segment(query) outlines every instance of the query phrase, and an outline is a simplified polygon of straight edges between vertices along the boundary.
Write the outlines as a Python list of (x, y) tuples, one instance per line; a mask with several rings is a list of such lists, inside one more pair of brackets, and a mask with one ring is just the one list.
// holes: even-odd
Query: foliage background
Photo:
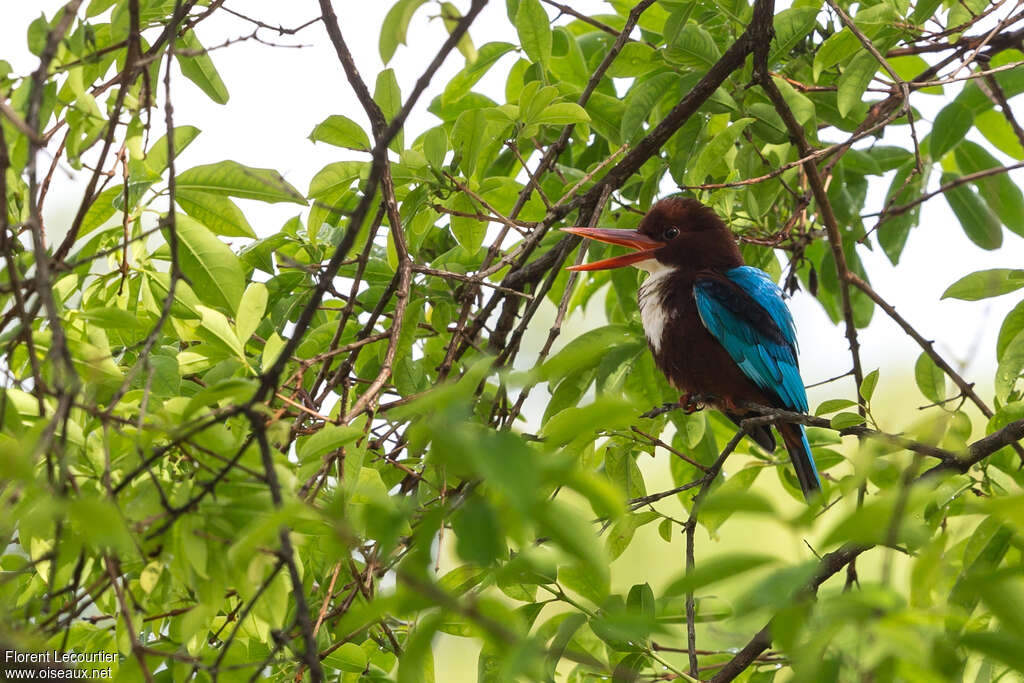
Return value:
[[(623, 501), (700, 480), (700, 471), (658, 447), (654, 462), (632, 424), (708, 467), (733, 434), (714, 417), (638, 419), (639, 412), (674, 396), (645, 360), (632, 292), (636, 274), (623, 274), (612, 290), (602, 278), (577, 281), (563, 300), (564, 272), (553, 279), (547, 301), (526, 325), (520, 369), (529, 371), (548, 334), (557, 304), (567, 302), (566, 327), (539, 374), (487, 374), (473, 349), (452, 367), (462, 386), (391, 407), (435, 381), (445, 320), (467, 293), (450, 274), (414, 276), (408, 325), (396, 326), (384, 316), (348, 377), (370, 381), (394, 337), (395, 375), (367, 395), (357, 382), (341, 413), (332, 391), (318, 399), (285, 382), (268, 420), (251, 393), (267, 390), (275, 334), (288, 339), (315, 274), (298, 275), (310, 263), (326, 264), (362, 190), (352, 161), (368, 155), (300, 142), (322, 115), (301, 124), (311, 90), (363, 125), (322, 129), (319, 138), (360, 147), (371, 129), (343, 82), (319, 22), (297, 33), (293, 40), (266, 27), (255, 33), (263, 41), (316, 44), (329, 56), (241, 102), (224, 62), (249, 49), (282, 59), (283, 49), (257, 43), (249, 21), (226, 12), (222, 2), (191, 13), (204, 46), (245, 38), (209, 54), (183, 36), (184, 76), (173, 68), (174, 120), (205, 131), (176, 161), (174, 222), (165, 217), (163, 239), (176, 235), (191, 299), (182, 280), (169, 325), (155, 328), (163, 300), (156, 273), (165, 272), (175, 247), (148, 233), (166, 209), (170, 175), (157, 162), (163, 132), (163, 76), (153, 60), (154, 109), (139, 106), (146, 80), (138, 78), (116, 129), (106, 166), (114, 170), (107, 196), (80, 198), (102, 144), (103, 115), (119, 92), (116, 82), (98, 94), (97, 109), (86, 91), (123, 68), (125, 45), (106, 54), (120, 62), (76, 69), (73, 63), (113, 40), (105, 21), (130, 36), (132, 2), (84, 4), (80, 17), (114, 4), (55, 44), (54, 106), (42, 97), (44, 130), (74, 133), (59, 158), (45, 211), (33, 210), (27, 138), (15, 123), (32, 119), (30, 76), (36, 57), (4, 80), (14, 114), (3, 121), (8, 156), (7, 316), (8, 390), (5, 395), (4, 502), (12, 509), (3, 560), (4, 640), (19, 648), (120, 649), (122, 678), (246, 679), (261, 672), (290, 678), (314, 647), (327, 654), (322, 666), (332, 676), (452, 679), (452, 660), (464, 662), (484, 642), (480, 676), (543, 678), (557, 666), (560, 675), (680, 676), (688, 669), (685, 596), (694, 594), (694, 648), (704, 678), (775, 614), (778, 652), (742, 674), (770, 679), (780, 663), (800, 678), (954, 679), (967, 673), (988, 681), (1019, 665), (1013, 608), (1019, 590), (1016, 460), (1005, 448), (989, 461), (996, 465), (910, 495), (900, 485), (935, 462), (868, 445), (858, 454), (852, 437), (843, 449), (827, 428), (859, 423), (852, 404), (814, 437), (838, 502), (813, 523), (796, 499), (785, 468), (743, 442), (728, 462), (729, 486), (712, 490), (693, 532), (697, 573), (684, 580), (683, 536), (693, 491), (623, 514)], [(751, 8), (660, 2), (643, 13), (633, 37), (676, 48), (655, 53), (630, 43), (583, 116), (573, 102), (589, 76), (560, 52), (569, 34), (556, 30), (546, 59), (544, 23), (556, 14), (519, 16), (516, 6), (490, 5), (470, 32), (483, 55), (482, 30), (546, 63), (566, 105), (554, 110), (529, 103), (514, 89), (540, 73), (507, 70), (517, 57), (511, 53), (475, 89), (523, 106), (515, 128), (470, 94), (454, 101), (483, 108), (483, 119), (516, 142), (533, 170), (541, 156), (529, 138), (554, 143), (564, 124), (579, 124), (558, 174), (544, 174), (547, 196), (560, 197), (626, 140), (638, 148), (641, 130), (622, 133), (629, 94), (696, 82), (750, 22)], [(968, 373), (982, 387), (1019, 334), (1019, 314), (1000, 322), (1015, 300), (985, 314), (978, 303), (961, 310), (989, 321), (990, 337), (1001, 329), (1001, 352), (968, 325), (929, 320), (936, 296), (922, 296), (904, 308), (907, 281), (941, 290), (967, 271), (1019, 262), (1020, 193), (992, 178), (961, 217), (965, 229), (944, 232), (942, 241), (917, 236), (937, 227), (924, 220), (890, 272), (881, 257), (915, 221), (891, 221), (857, 249), (878, 289), (949, 348), (980, 348)], [(397, 203), (405, 215), (383, 220), (404, 227), (413, 264), (471, 275), (482, 260), (471, 248), (479, 237), (491, 243), (498, 231), (459, 217), (451, 224), (442, 209), (470, 211), (465, 186), (507, 215), (510, 183), (486, 177), (515, 176), (523, 188), (529, 180), (504, 150), (504, 161), (487, 169), (466, 145), (488, 141), (478, 114), (461, 139), (449, 115), (444, 143), (417, 136), (439, 120), (425, 113), (405, 130), (403, 152), (393, 157)], [(626, 226), (673, 178), (694, 183), (733, 181), (764, 173), (752, 146), (776, 153), (775, 164), (799, 157), (755, 84), (750, 60), (665, 148), (667, 166), (649, 163), (612, 196), (601, 221)], [(827, 280), (824, 202), (806, 204), (814, 185), (795, 167), (784, 177), (739, 190), (704, 191), (746, 238), (776, 240), (781, 248), (746, 244), (748, 259), (782, 275), (795, 245), (811, 240), (798, 271), (806, 289), (812, 264), (819, 274), (818, 298), (798, 300), (806, 380), (823, 379), (849, 369), (842, 325), (814, 331), (824, 309), (841, 318), (840, 282)], [(939, 462), (957, 466), (960, 446), (1018, 415), (1016, 396), (1003, 379), (990, 425), (960, 399), (905, 425), (889, 406), (926, 400), (908, 397), (909, 365), (919, 365), (920, 392), (929, 400), (957, 397), (926, 361), (882, 370), (875, 392), (866, 391), (872, 428), (909, 428), (919, 444), (940, 444)], [(929, 181), (899, 200), (938, 188), (938, 161), (946, 172), (969, 172), (962, 131), (1007, 165), (1022, 157), (1011, 119), (955, 84), (940, 96), (914, 92), (923, 169), (936, 166)], [(904, 120), (895, 116), (885, 141), (846, 153), (832, 172), (828, 201), (854, 260), (852, 239), (877, 220), (856, 217), (884, 207), (894, 143), (913, 150)], [(1016, 15), (1006, 6), (905, 7), (896, 3), (855, 7), (860, 28), (883, 49), (912, 40), (932, 11), (943, 26), (972, 21), (970, 12), (987, 13), (963, 30), (1012, 47)], [(838, 33), (842, 22), (816, 5), (795, 6), (774, 21), (818, 32), (776, 53), (777, 70), (799, 82), (849, 89), (859, 70), (886, 77), (856, 44), (839, 37), (840, 60), (813, 74), (823, 35)], [(446, 34), (443, 22), (426, 16), (452, 11), (449, 5), (414, 8), (408, 47), (398, 47), (391, 65), (403, 94)], [(258, 144), (231, 143), (230, 125), (210, 137), (208, 111), (184, 94), (199, 86), (235, 122), (259, 117), (289, 82), (317, 84), (287, 100), (280, 117), (242, 128)], [(43, 225), (52, 254), (81, 205), (107, 226), (73, 241), (60, 260), (79, 266), (69, 275), (50, 279), (33, 266)], [(790, 592), (808, 584), (809, 571), (836, 572), (861, 551), (861, 543), (899, 545), (865, 554), (855, 590), (844, 592), (841, 576), (828, 584), (815, 608)], [(402, 259), (382, 249), (368, 252), (365, 285), (352, 314), (363, 325)], [(843, 140), (866, 113), (858, 92), (846, 96), (853, 115), (837, 120), (827, 90), (806, 96), (815, 103), (809, 122), (833, 123), (817, 133), (819, 141)], [(519, 387), (541, 381), (528, 404), (528, 421), (513, 430), (545, 440), (507, 438), (500, 413), (504, 386), (514, 403)], [(296, 358), (316, 358), (339, 326), (334, 313), (320, 310), (302, 337)], [(561, 17), (595, 70), (615, 37)], [(896, 344), (891, 326), (862, 335), (864, 376)], [(175, 3), (141, 3), (145, 40), (155, 40)], [(247, 227), (266, 239), (242, 254), (240, 282), (232, 271), (233, 258), (209, 239), (212, 229), (238, 253)], [(560, 274), (558, 235), (548, 234), (526, 261)], [(325, 461), (339, 467), (306, 504), (302, 485)], [(466, 61), (454, 53), (422, 99), (420, 110)], [(946, 110), (945, 150), (934, 155), (928, 124)], [(125, 260), (119, 210), (126, 189), (132, 208), (126, 230), (135, 238)], [(847, 378), (817, 390), (823, 399), (857, 397)], [(683, 93), (634, 111), (657, 123)], [(372, 91), (385, 92), (364, 50), (353, 50)], [(35, 22), (28, 30), (29, 48), (44, 53), (49, 27)], [(67, 330), (71, 371), (63, 371), (54, 329)], [(999, 72), (996, 81), (1010, 98), (1020, 90), (1016, 71)], [(361, 23), (342, 16), (342, 33), (378, 39)], [(475, 416), (466, 414), (477, 380), (489, 376)], [(185, 171), (231, 157), (249, 168), (220, 165), (206, 175)], [(267, 162), (274, 140), (302, 153)], [(600, 316), (624, 327), (582, 335)], [(536, 221), (546, 208), (534, 197), (520, 218)], [(597, 538), (586, 517), (607, 516), (611, 525)], [(989, 47), (998, 68), (1021, 54)], [(368, 442), (333, 421), (378, 431)], [(630, 7), (600, 19), (619, 30)], [(906, 275), (906, 261), (920, 259), (930, 270)], [(868, 305), (855, 297), (851, 312), (866, 322)], [(1017, 285), (1011, 272), (992, 282), (1006, 291)], [(438, 215), (411, 188), (429, 188)], [(802, 117), (807, 104), (787, 90), (788, 102)], [(351, 280), (335, 279), (340, 308)], [(867, 481), (866, 508), (857, 509), (858, 486)], [(374, 422), (358, 414), (382, 401)], [(282, 200), (283, 212), (249, 199)], [(435, 164), (439, 147), (462, 147)], [(126, 294), (119, 290), (121, 263), (127, 262)], [(834, 550), (820, 565), (802, 539), (820, 553)], [(720, 132), (715, 155), (700, 152)], [(450, 521), (439, 543), (432, 541), (443, 519)], [(971, 64), (975, 46), (954, 53)], [(276, 167), (287, 180), (251, 168)], [(583, 390), (597, 377), (598, 399)], [(305, 203), (300, 224), (286, 222)], [(382, 29), (397, 38), (394, 18)]]

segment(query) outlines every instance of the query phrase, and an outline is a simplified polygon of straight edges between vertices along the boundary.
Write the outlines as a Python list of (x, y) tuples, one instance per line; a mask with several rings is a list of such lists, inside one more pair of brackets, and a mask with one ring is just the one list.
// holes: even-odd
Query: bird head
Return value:
[(601, 270), (633, 265), (651, 271), (664, 267), (700, 267), (719, 266), (730, 267), (743, 263), (729, 229), (715, 212), (695, 199), (683, 198), (667, 198), (656, 203), (646, 214), (636, 229), (620, 229), (577, 227), (561, 228), (566, 232), (606, 243), (628, 247), (634, 251), (591, 263), (571, 266), (568, 270), (583, 271)]

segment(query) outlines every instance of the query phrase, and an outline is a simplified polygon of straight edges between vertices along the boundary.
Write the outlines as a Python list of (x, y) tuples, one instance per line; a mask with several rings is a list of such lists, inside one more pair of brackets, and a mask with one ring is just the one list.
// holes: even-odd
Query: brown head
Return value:
[(636, 230), (571, 227), (563, 230), (580, 236), (635, 249), (632, 253), (570, 268), (570, 270), (600, 270), (634, 264), (650, 271), (655, 262), (665, 267), (691, 270), (714, 269), (728, 269), (744, 264), (730, 230), (714, 211), (692, 198), (667, 198), (656, 203), (643, 218)]

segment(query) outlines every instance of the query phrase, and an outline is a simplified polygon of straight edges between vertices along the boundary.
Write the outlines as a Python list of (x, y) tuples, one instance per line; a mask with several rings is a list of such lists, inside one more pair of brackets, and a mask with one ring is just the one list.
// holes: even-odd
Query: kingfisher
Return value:
[[(679, 401), (689, 414), (702, 407), (698, 399), (707, 400), (736, 424), (757, 414), (741, 407), (744, 401), (805, 413), (809, 406), (799, 370), (795, 325), (782, 291), (765, 271), (746, 265), (729, 228), (713, 210), (694, 199), (674, 197), (658, 201), (645, 215), (636, 230), (577, 227), (562, 228), (567, 233), (633, 249), (630, 253), (568, 268), (580, 271), (603, 270), (631, 265), (645, 270), (649, 274), (638, 290), (639, 308), (647, 342), (655, 361), (672, 386), (683, 393)], [(781, 423), (775, 425), (786, 447), (805, 498), (810, 502), (819, 497), (821, 485), (803, 424)], [(774, 452), (776, 442), (769, 426), (754, 428), (749, 435), (763, 449)]]

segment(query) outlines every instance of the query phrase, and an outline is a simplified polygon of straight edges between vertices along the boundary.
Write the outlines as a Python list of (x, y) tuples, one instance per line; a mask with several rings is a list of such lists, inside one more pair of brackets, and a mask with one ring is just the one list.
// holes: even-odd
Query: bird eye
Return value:
[(679, 234), (679, 229), (675, 227), (670, 227), (663, 233), (663, 237), (667, 240), (675, 239)]

